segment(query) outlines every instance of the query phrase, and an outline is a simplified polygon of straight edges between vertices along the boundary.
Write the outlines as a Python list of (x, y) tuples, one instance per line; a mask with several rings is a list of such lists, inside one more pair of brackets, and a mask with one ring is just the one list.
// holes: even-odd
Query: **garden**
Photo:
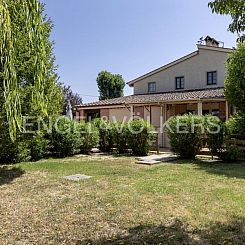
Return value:
[[(152, 166), (136, 165), (134, 157), (118, 157), (102, 155), (84, 156), (77, 156), (61, 159), (51, 159), (43, 160), (33, 163), (24, 163), (0, 167), (0, 244), (7, 244), (86, 244), (244, 244), (245, 240), (244, 230), (245, 226), (244, 196), (245, 180), (245, 165), (241, 163), (205, 163), (197, 161), (183, 160)], [(85, 181), (70, 181), (63, 178), (74, 173), (81, 173), (93, 177)]]
[[(61, 115), (65, 103), (53, 52), (53, 43), (49, 40), (53, 24), (44, 13), (44, 5), (37, 0), (0, 0), (0, 50), (1, 54), (0, 71), (0, 225), (0, 244), (136, 244), (245, 244), (245, 194), (245, 167), (242, 152), (236, 145), (228, 144), (235, 136), (244, 141), (245, 129), (245, 90), (244, 67), (245, 49), (244, 36), (240, 36), (238, 45), (227, 61), (227, 78), (225, 82), (225, 95), (228, 101), (237, 111), (226, 123), (222, 122), (216, 117), (210, 115), (200, 116), (189, 114), (170, 118), (167, 124), (167, 131), (172, 151), (178, 156), (177, 160), (153, 166), (135, 164), (135, 157), (148, 155), (156, 136), (154, 127), (142, 119), (132, 120), (128, 122), (112, 122), (96, 119), (91, 122), (77, 122)], [(229, 4), (228, 9), (223, 9), (225, 1), (215, 1), (209, 4), (213, 11), (224, 14), (234, 13), (233, 5)], [(219, 161), (202, 161), (196, 157), (204, 146), (209, 149), (210, 157)], [(239, 15), (232, 15), (234, 23), (230, 27), (232, 32), (245, 30), (237, 26)], [(79, 181), (66, 178), (78, 174), (88, 177)], [(113, 80), (123, 80), (120, 76), (110, 75)], [(98, 148), (100, 152), (91, 154), (93, 148)], [(101, 72), (100, 77), (106, 75)]]
[[(240, 124), (238, 118), (222, 123), (217, 117), (209, 116), (200, 117), (189, 114), (170, 118), (168, 130), (172, 149), (180, 159), (154, 166), (148, 166), (135, 164), (135, 156), (148, 154), (152, 142), (155, 138), (154, 128), (142, 119), (124, 123), (113, 123), (98, 119), (88, 123), (75, 121), (62, 117), (52, 125), (49, 132), (33, 136), (23, 144), (19, 151), (12, 151), (12, 155), (8, 154), (8, 158), (15, 156), (16, 164), (1, 165), (0, 170), (0, 224), (2, 228), (0, 234), (2, 244), (15, 244), (19, 242), (27, 244), (154, 244), (244, 244), (245, 214), (244, 210), (245, 166), (243, 162), (236, 162), (239, 152), (234, 148), (227, 148), (224, 143), (224, 139), (236, 131)], [(202, 146), (208, 146), (212, 155), (224, 160), (223, 162), (212, 162), (197, 160), (196, 156)], [(82, 174), (90, 178), (78, 181), (66, 178), (75, 174)], [(91, 149), (97, 145), (101, 153), (90, 153)], [(24, 157), (25, 162), (19, 163), (19, 156)], [(11, 150), (10, 145), (5, 154)]]
[[(115, 122), (114, 123), (106, 121), (102, 119), (97, 119), (92, 122), (78, 122), (63, 116), (55, 119), (50, 125), (48, 131), (29, 131), (22, 135), (17, 141), (13, 142), (2, 138), (0, 145), (0, 163), (14, 163), (30, 161), (36, 161), (45, 158), (55, 157), (62, 158), (79, 154), (89, 154), (93, 148), (97, 148), (102, 152), (108, 153), (129, 154), (136, 156), (143, 156), (147, 155), (155, 138), (155, 132), (154, 127), (142, 119), (137, 120), (133, 120), (127, 123)], [(33, 122), (34, 128), (36, 127)]]

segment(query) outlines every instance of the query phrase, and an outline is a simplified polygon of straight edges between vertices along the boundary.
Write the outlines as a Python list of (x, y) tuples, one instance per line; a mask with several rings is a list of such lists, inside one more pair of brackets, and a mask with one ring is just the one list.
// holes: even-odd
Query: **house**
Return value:
[(128, 120), (135, 117), (140, 117), (149, 121), (159, 132), (159, 143), (161, 147), (168, 147), (169, 145), (167, 136), (162, 126), (170, 117), (187, 113), (192, 113), (200, 115), (211, 114), (218, 116), (223, 121), (227, 120), (232, 111), (231, 107), (226, 100), (224, 94), (224, 81), (226, 77), (226, 72), (225, 63), (229, 54), (234, 50), (229, 48), (220, 47), (220, 43), (213, 38), (208, 36), (197, 45), (197, 50), (177, 60), (126, 83), (135, 90), (133, 95), (86, 104), (75, 107), (76, 115), (80, 120), (83, 119), (88, 120), (95, 117), (103, 117), (109, 120), (115, 120), (119, 121)]

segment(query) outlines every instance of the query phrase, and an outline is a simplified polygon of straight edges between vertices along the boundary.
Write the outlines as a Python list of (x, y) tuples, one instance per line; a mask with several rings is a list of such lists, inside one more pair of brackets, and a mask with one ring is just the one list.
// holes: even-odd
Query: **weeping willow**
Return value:
[(45, 97), (43, 81), (45, 80), (47, 74), (44, 61), (46, 56), (45, 46), (43, 32), (43, 20), (41, 6), (40, 2), (37, 0), (15, 0), (15, 6), (19, 6), (14, 10), (15, 14), (11, 15), (9, 10), (10, 0), (0, 0), (0, 39), (1, 79), (3, 90), (3, 108), (5, 111), (9, 131), (9, 135), (12, 141), (15, 141), (17, 132), (22, 130), (21, 124), (22, 120), (20, 97), (20, 90), (18, 86), (16, 71), (16, 31), (12, 22), (12, 18), (16, 18), (19, 10), (26, 16), (25, 21), (25, 32), (28, 36), (30, 51), (34, 56), (34, 64), (33, 81), (31, 101), (32, 109), (47, 114), (47, 101)]

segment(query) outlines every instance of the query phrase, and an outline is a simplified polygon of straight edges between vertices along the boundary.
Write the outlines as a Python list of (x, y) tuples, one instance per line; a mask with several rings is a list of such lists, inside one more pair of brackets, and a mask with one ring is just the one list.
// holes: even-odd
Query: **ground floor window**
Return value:
[(210, 113), (210, 111), (208, 110), (203, 110), (202, 113), (204, 115), (209, 115)]
[(86, 119), (88, 122), (93, 120), (97, 118), (100, 118), (100, 110), (90, 110), (86, 112)]
[(215, 109), (216, 110), (212, 110), (212, 115), (215, 116), (219, 117), (220, 115), (220, 111)]

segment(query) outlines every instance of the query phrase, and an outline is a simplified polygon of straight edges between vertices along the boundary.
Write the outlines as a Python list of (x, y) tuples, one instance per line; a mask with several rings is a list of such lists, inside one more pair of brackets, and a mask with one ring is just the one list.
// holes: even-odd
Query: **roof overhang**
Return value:
[(194, 104), (200, 102), (206, 103), (217, 102), (222, 102), (227, 100), (224, 98), (204, 98), (202, 99), (193, 99), (175, 100), (157, 101), (145, 101), (144, 103), (140, 102), (127, 103), (116, 105), (106, 106), (100, 105), (102, 106), (97, 105), (93, 106), (88, 106), (84, 107), (80, 106), (75, 108), (75, 111), (86, 110), (106, 109), (113, 109), (126, 108), (129, 106), (144, 106), (155, 105), (174, 104), (184, 104), (189, 103)]
[(191, 58), (197, 55), (198, 55), (198, 51), (196, 51), (183, 57), (166, 65), (161, 67), (146, 74), (135, 79), (128, 82), (127, 83), (130, 87), (134, 87), (132, 86), (137, 82), (141, 81), (142, 80), (158, 73), (175, 65)]

